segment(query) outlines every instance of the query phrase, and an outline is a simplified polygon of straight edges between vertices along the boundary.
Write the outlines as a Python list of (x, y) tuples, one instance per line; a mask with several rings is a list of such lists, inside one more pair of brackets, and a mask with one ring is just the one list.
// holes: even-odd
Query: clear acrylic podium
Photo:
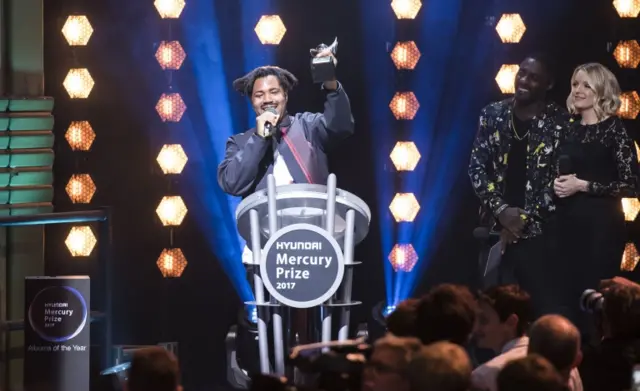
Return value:
[[(244, 304), (256, 306), (258, 317), (257, 322), (261, 373), (285, 376), (285, 336), (290, 334), (290, 330), (283, 330), (283, 311), (289, 307), (295, 309), (320, 308), (320, 316), (316, 322), (321, 330), (321, 342), (327, 342), (333, 339), (332, 324), (334, 314), (339, 315), (337, 340), (348, 340), (351, 307), (361, 303), (352, 300), (353, 267), (360, 263), (354, 261), (354, 246), (363, 240), (368, 233), (371, 216), (370, 208), (358, 197), (336, 187), (336, 175), (330, 174), (327, 185), (303, 184), (294, 184), (276, 187), (273, 175), (268, 176), (268, 187), (245, 198), (236, 209), (237, 228), (252, 252), (252, 260), (244, 263), (252, 271), (255, 301)], [(277, 275), (281, 276), (285, 261), (293, 264), (296, 259), (300, 265), (310, 259), (329, 259), (325, 266), (314, 269), (307, 267), (312, 272), (307, 272), (308, 280), (301, 280), (296, 293), (289, 291), (277, 291), (273, 280), (275, 274), (270, 274), (275, 266), (280, 265)], [(298, 238), (297, 244), (309, 238), (306, 249), (322, 248), (325, 253), (333, 256), (313, 257), (313, 251), (299, 250), (298, 256), (275, 254), (276, 248), (282, 248), (287, 235)], [(303, 302), (291, 297), (284, 299), (286, 295), (308, 296), (309, 287), (315, 288), (324, 284), (332, 287), (322, 290), (322, 294)], [(269, 346), (268, 326), (271, 321), (273, 347)], [(270, 364), (270, 356), (274, 361), (273, 370)], [(319, 242), (319, 248), (311, 245)]]

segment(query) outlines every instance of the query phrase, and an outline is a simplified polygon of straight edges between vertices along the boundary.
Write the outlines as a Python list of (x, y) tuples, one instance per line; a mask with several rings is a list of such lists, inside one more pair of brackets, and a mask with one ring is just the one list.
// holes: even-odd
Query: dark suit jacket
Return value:
[(265, 139), (257, 135), (255, 128), (233, 136), (227, 140), (225, 157), (218, 167), (217, 177), (219, 185), (225, 192), (233, 195), (245, 197), (258, 190), (266, 188), (266, 178), (273, 170), (275, 148), (282, 156), (295, 183), (304, 183), (325, 184), (329, 174), (327, 156), (327, 152), (333, 144), (353, 134), (354, 130), (354, 122), (351, 112), (350, 102), (344, 89), (339, 85), (336, 91), (328, 91), (323, 114), (306, 112), (284, 117), (279, 125), (277, 135)]

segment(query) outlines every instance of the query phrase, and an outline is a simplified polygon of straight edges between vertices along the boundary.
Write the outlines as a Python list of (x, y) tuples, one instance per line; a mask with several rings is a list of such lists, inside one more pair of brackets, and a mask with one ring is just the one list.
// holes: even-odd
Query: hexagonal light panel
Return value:
[(637, 17), (640, 13), (640, 0), (614, 0), (613, 4), (620, 17), (625, 18), (633, 18)]
[(63, 85), (72, 99), (86, 99), (90, 94), (95, 83), (89, 72), (86, 68), (75, 68), (70, 70), (64, 80)]
[(96, 186), (89, 174), (74, 174), (70, 179), (65, 188), (68, 195), (73, 203), (90, 203), (96, 191)]
[(625, 220), (630, 222), (635, 220), (640, 210), (640, 201), (636, 198), (623, 198), (621, 201), (624, 213)]
[(621, 104), (618, 114), (621, 118), (628, 119), (635, 119), (638, 115), (640, 111), (640, 97), (636, 91), (629, 91), (621, 94), (620, 98)]
[(415, 42), (413, 41), (405, 41), (403, 42), (398, 42), (395, 46), (391, 53), (391, 57), (397, 69), (402, 70), (413, 70), (416, 66), (421, 56), (421, 54)]
[(515, 77), (519, 70), (519, 65), (515, 64), (503, 64), (500, 69), (495, 79), (500, 89), (503, 94), (511, 94), (515, 93)]
[(419, 109), (420, 105), (414, 93), (412, 92), (397, 92), (391, 101), (389, 106), (396, 119), (401, 120), (413, 120)]
[(287, 30), (279, 15), (263, 15), (256, 25), (254, 30), (262, 44), (278, 45), (284, 36)]
[(183, 170), (188, 160), (188, 158), (180, 144), (165, 144), (162, 148), (157, 157), (157, 161), (164, 174), (180, 174)]
[(520, 15), (516, 13), (514, 14), (503, 14), (498, 22), (496, 26), (496, 30), (499, 36), (503, 43), (517, 43), (520, 41), (526, 30), (526, 27)]
[(396, 244), (393, 248), (388, 257), (389, 260), (395, 272), (396, 271), (411, 272), (416, 264), (418, 260), (418, 256), (414, 248), (411, 244)]
[(182, 222), (188, 211), (184, 202), (180, 196), (164, 196), (156, 210), (156, 212), (161, 221), (164, 226), (179, 226)]
[(72, 121), (65, 134), (65, 138), (73, 151), (89, 151), (96, 137), (96, 135), (88, 121)]
[(162, 19), (174, 19), (179, 18), (185, 6), (185, 0), (155, 0), (154, 5), (160, 15)]
[(391, 3), (391, 7), (396, 15), (397, 19), (415, 19), (418, 13), (422, 6), (422, 2), (419, 0), (393, 0)]
[(164, 93), (160, 98), (156, 106), (156, 110), (160, 116), (163, 122), (179, 122), (187, 108), (179, 93)]
[(417, 165), (421, 157), (421, 156), (414, 142), (408, 142), (400, 141), (402, 142), (397, 142), (392, 151), (390, 157), (397, 171), (413, 171)]
[(634, 243), (626, 243), (620, 267), (620, 270), (630, 272), (634, 271), (637, 265), (640, 260), (640, 256), (636, 247)]
[(72, 256), (76, 257), (81, 256), (85, 257), (90, 255), (97, 244), (97, 240), (90, 226), (76, 226), (71, 229), (65, 241), (65, 244), (69, 250)]
[(173, 248), (167, 249), (165, 248), (162, 252), (158, 259), (156, 263), (162, 274), (166, 278), (177, 278), (181, 276), (183, 272), (187, 265), (187, 261), (185, 256), (180, 248)]
[(162, 41), (159, 46), (156, 52), (155, 56), (158, 62), (163, 70), (179, 70), (183, 63), (186, 58), (186, 54), (179, 41)]
[(94, 30), (93, 29), (88, 19), (85, 15), (71, 15), (66, 20), (61, 31), (70, 46), (86, 46)]
[(418, 202), (413, 193), (397, 193), (390, 204), (389, 208), (396, 222), (412, 222), (415, 218), (420, 209), (420, 206)]
[(620, 41), (616, 47), (613, 53), (616, 60), (621, 68), (637, 68), (640, 63), (640, 46), (637, 41), (633, 40), (629, 40), (627, 41)]

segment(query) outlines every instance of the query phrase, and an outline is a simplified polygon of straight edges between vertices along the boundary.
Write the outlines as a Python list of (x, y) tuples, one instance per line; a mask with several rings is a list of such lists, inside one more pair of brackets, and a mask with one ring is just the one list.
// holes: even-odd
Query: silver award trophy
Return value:
[(311, 64), (311, 68), (312, 78), (314, 83), (321, 83), (328, 81), (335, 80), (335, 76), (336, 64), (331, 56), (319, 57), (320, 58), (314, 57), (319, 53), (327, 49), (330, 49), (333, 55), (336, 56), (338, 45), (338, 41), (336, 37), (330, 47), (323, 43), (313, 49), (310, 49), (310, 53), (312, 57)]

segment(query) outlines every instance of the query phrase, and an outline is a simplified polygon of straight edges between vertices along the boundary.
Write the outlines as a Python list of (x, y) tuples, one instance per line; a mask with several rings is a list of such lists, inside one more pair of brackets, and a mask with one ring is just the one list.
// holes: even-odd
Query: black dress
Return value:
[(579, 310), (579, 299), (585, 289), (596, 288), (601, 279), (610, 278), (618, 273), (626, 240), (626, 232), (624, 216), (621, 203), (621, 198), (638, 196), (637, 156), (633, 141), (628, 135), (622, 121), (617, 117), (611, 117), (595, 125), (581, 125), (579, 118), (574, 120), (564, 136), (557, 154), (558, 159), (564, 155), (564, 160), (569, 162), (570, 169), (578, 178), (589, 182), (588, 190), (563, 199), (557, 198), (556, 228), (557, 264), (560, 270), (560, 281), (556, 282), (562, 287), (563, 297), (559, 298), (564, 311), (583, 331), (588, 328), (588, 320)]

